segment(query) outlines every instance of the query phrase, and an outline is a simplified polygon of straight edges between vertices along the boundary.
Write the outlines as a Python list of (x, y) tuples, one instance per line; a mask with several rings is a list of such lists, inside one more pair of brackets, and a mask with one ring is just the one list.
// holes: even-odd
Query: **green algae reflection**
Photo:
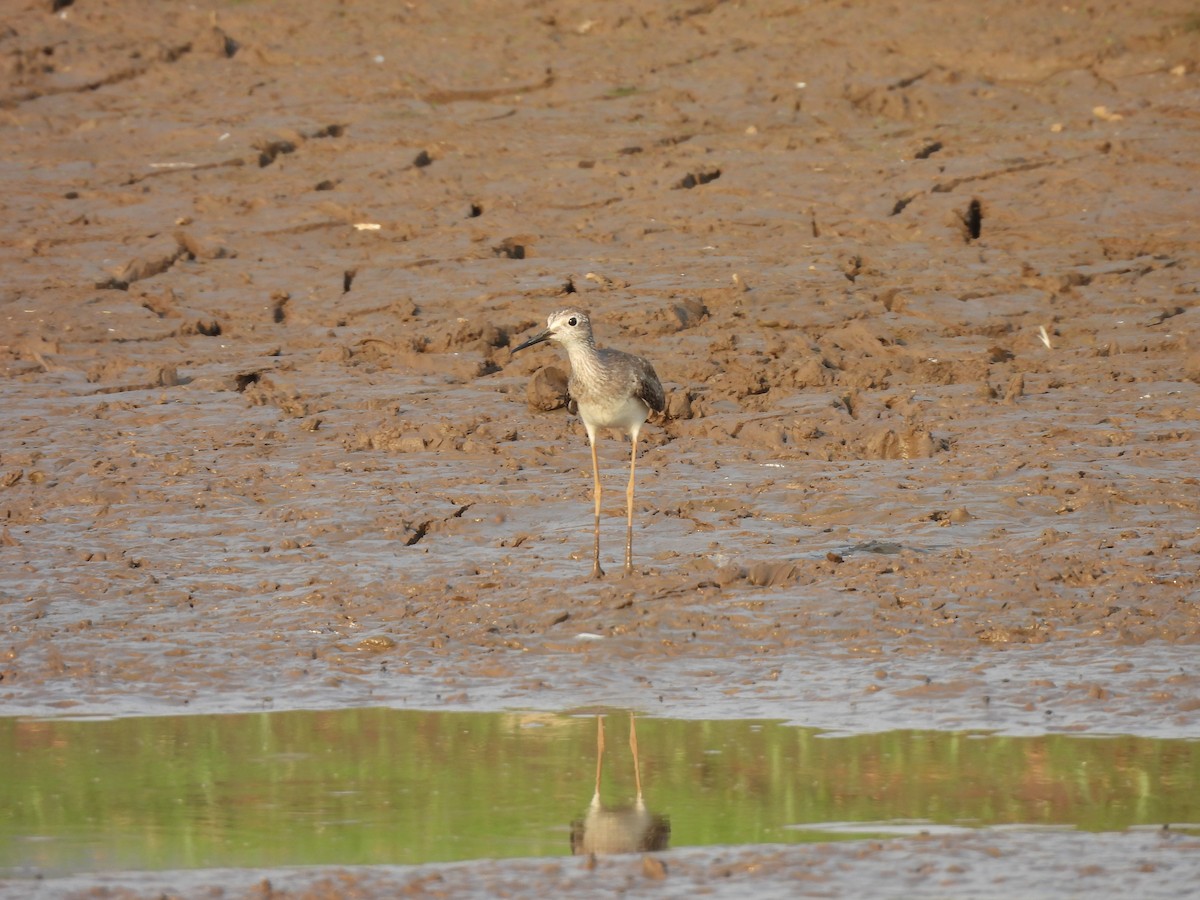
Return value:
[[(0, 875), (210, 867), (384, 864), (569, 854), (572, 822), (580, 819), (592, 798), (596, 768), (596, 721), (594, 716), (443, 713), (360, 709), (340, 711), (118, 719), (97, 721), (0, 719)], [(914, 731), (839, 737), (769, 722), (638, 719), (640, 771), (647, 809), (670, 819), (670, 847), (824, 840), (852, 835), (894, 833), (913, 821), (924, 827), (1063, 826), (1097, 831), (1200, 822), (1200, 742), (1051, 735), (1033, 738)], [(602, 801), (611, 805), (633, 801), (635, 790), (627, 714), (608, 714)]]

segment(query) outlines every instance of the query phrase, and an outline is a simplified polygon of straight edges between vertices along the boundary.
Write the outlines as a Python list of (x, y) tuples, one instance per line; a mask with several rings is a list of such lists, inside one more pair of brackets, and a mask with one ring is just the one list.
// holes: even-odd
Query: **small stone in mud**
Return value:
[(673, 185), (673, 189), (691, 189), (698, 186), (703, 185), (720, 178), (721, 172), (720, 168), (710, 167), (693, 173), (689, 173)]
[(536, 372), (527, 385), (526, 398), (528, 405), (533, 409), (549, 411), (565, 407), (568, 399), (566, 374), (560, 369), (554, 366), (548, 366)]
[[(1192, 354), (1186, 360), (1184, 364), (1183, 371), (1184, 376), (1189, 380), (1193, 382), (1200, 383), (1200, 354)], [(1102, 355), (1108, 355), (1107, 353)]]
[(265, 140), (256, 142), (254, 146), (259, 152), (258, 162), (260, 168), (264, 168), (272, 164), (278, 156), (294, 153), (297, 148), (296, 142), (285, 139)]
[(667, 400), (666, 417), (673, 420), (685, 420), (693, 418), (694, 413), (690, 393), (685, 390), (677, 390), (671, 392)]
[(1025, 383), (1023, 374), (1018, 373), (1011, 378), (1004, 396), (1004, 402), (1009, 403), (1013, 403), (1025, 393)]
[(794, 387), (798, 388), (830, 386), (836, 378), (836, 370), (819, 357), (811, 357), (791, 368), (786, 374), (787, 381)]
[(496, 256), (517, 260), (522, 260), (526, 258), (527, 252), (527, 244), (516, 238), (506, 238), (497, 245), (493, 247), (493, 251)]
[(233, 58), (241, 47), (240, 43), (219, 27), (215, 25), (194, 40), (193, 46), (197, 51), (227, 59)]
[(885, 429), (868, 440), (864, 449), (864, 459), (907, 459), (931, 457), (939, 449), (944, 449), (939, 442), (935, 442), (927, 430), (919, 427), (910, 427), (899, 433), (891, 429)]
[(178, 386), (186, 382), (180, 378), (176, 369), (174, 366), (164, 366), (159, 368), (156, 378), (157, 386), (168, 387)]
[(788, 563), (778, 563), (760, 562), (751, 566), (745, 576), (750, 585), (772, 587), (786, 584), (792, 580), (797, 573), (797, 569), (795, 565)]
[(185, 335), (198, 334), (209, 337), (213, 337), (220, 336), (222, 332), (222, 327), (220, 323), (217, 319), (205, 316), (194, 321), (187, 322), (178, 329), (178, 334)]
[(928, 519), (943, 525), (948, 524), (961, 524), (974, 518), (965, 507), (958, 507), (951, 511), (941, 510), (936, 510), (929, 514)]
[(647, 855), (642, 857), (642, 872), (645, 877), (652, 880), (661, 880), (666, 878), (667, 872), (666, 864), (662, 860), (657, 857)]
[(677, 323), (677, 330), (683, 330), (694, 326), (708, 317), (709, 313), (708, 309), (704, 303), (693, 298), (688, 298), (672, 305), (670, 311)]
[(390, 637), (386, 636), (373, 636), (362, 639), (356, 646), (358, 650), (366, 652), (379, 652), (390, 651), (396, 647), (396, 641)]

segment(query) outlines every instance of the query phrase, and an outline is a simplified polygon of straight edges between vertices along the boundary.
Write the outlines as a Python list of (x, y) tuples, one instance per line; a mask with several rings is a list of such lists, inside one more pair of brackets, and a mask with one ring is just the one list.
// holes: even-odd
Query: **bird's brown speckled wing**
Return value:
[(634, 364), (633, 370), (636, 374), (633, 389), (633, 393), (647, 405), (652, 411), (662, 413), (665, 407), (665, 397), (661, 383), (652, 365), (646, 360), (640, 357), (629, 355)]

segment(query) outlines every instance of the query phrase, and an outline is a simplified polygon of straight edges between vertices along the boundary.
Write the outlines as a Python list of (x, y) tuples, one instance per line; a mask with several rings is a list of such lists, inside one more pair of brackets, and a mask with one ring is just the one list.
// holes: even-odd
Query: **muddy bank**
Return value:
[(801, 846), (688, 850), (656, 855), (599, 858), (592, 863), (580, 859), (509, 862), (484, 861), (450, 866), (322, 870), (233, 870), (201, 873), (179, 872), (64, 879), (54, 885), (54, 896), (117, 898), (160, 896), (200, 896), (212, 878), (224, 885), (223, 896), (254, 898), (380, 897), (408, 893), (444, 896), (504, 896), (549, 893), (576, 897), (663, 896), (759, 897), (900, 895), (1049, 898), (1086, 892), (1103, 896), (1119, 896), (1130, 890), (1147, 897), (1174, 897), (1187, 892), (1198, 875), (1196, 838), (1169, 834), (1083, 835), (1059, 832), (926, 835), (910, 839)]
[[(677, 713), (697, 695), (707, 715), (772, 715), (849, 730), (907, 721), (1026, 730), (1076, 708), (1068, 727), (1195, 734), (1200, 698), (1190, 654), (1197, 640), (1196, 317), (1196, 21), (1187, 3), (1131, 15), (1121, 3), (1049, 10), (1029, 3), (988, 19), (967, 5), (832, 7), (583, 7), (563, 2), (491, 11), (369, 3), (201, 10), (26, 4), (3, 34), (4, 222), (0, 540), (6, 630), (0, 700), (14, 714), (130, 714), (164, 709), (375, 704), (618, 705)], [(651, 358), (667, 386), (670, 420), (649, 429), (639, 480), (635, 577), (588, 583), (590, 465), (581, 427), (563, 411), (529, 407), (526, 390), (541, 368), (565, 365), (548, 347), (512, 359), (507, 350), (566, 302), (590, 308), (601, 339)], [(621, 554), (622, 444), (606, 440), (606, 560)]]

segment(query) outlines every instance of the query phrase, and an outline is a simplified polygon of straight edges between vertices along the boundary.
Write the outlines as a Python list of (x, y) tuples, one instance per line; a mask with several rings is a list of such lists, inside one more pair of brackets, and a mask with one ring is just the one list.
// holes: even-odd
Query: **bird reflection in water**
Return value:
[(639, 762), (635, 718), (630, 716), (630, 747), (633, 757), (636, 791), (634, 804), (615, 807), (603, 805), (600, 792), (605, 739), (604, 716), (597, 716), (597, 762), (594, 794), (586, 815), (572, 823), (571, 847), (573, 855), (615, 854), (666, 850), (670, 836), (670, 823), (668, 817), (650, 812), (644, 804)]

